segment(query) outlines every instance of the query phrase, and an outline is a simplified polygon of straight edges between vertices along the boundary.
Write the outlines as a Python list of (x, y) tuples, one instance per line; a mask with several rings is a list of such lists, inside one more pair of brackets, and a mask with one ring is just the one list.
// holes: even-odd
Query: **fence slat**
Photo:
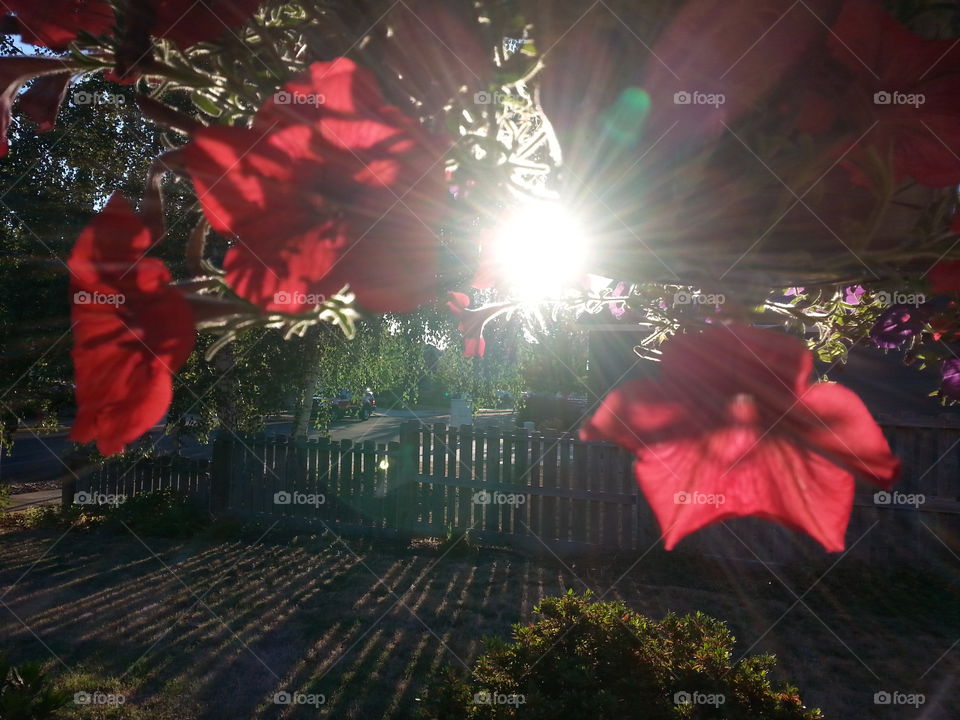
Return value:
[(500, 534), (499, 518), (492, 503), (492, 494), (500, 491), (501, 483), (501, 432), (495, 428), (488, 431), (486, 439), (487, 487), (486, 486), (488, 502), (484, 507), (484, 529)]
[[(445, 474), (445, 446), (446, 426), (442, 423), (435, 423), (433, 427), (433, 431), (431, 435), (432, 449), (432, 457), (431, 461), (432, 469), (431, 477), (441, 480)], [(444, 522), (443, 513), (445, 498), (445, 488), (440, 483), (432, 483), (429, 506), (429, 524), (434, 533), (440, 534), (444, 533)]]
[[(477, 480), (475, 475), (474, 452), (474, 435), (472, 426), (464, 425), (460, 432), (460, 452), (459, 456), (460, 468), (460, 478), (476, 486)], [(457, 528), (464, 532), (471, 530), (473, 523), (473, 504), (476, 491), (471, 488), (462, 488), (459, 494), (459, 500), (457, 510)]]
[(581, 491), (582, 495), (580, 499), (572, 501), (571, 528), (571, 540), (580, 543), (589, 543), (589, 537), (587, 523), (587, 508), (588, 504), (587, 497), (589, 460), (588, 455), (588, 444), (576, 441), (573, 448), (573, 473), (571, 477), (571, 487)]
[[(601, 471), (603, 475), (602, 488), (609, 491), (619, 491), (622, 487), (618, 473), (621, 448), (607, 445), (601, 448)], [(622, 506), (609, 502), (604, 502), (602, 506), (602, 517), (601, 521), (602, 529), (601, 542), (604, 546), (611, 547), (620, 546), (620, 529), (619, 524)]]
[[(458, 459), (459, 451), (460, 428), (450, 426), (447, 430), (446, 439), (446, 464), (445, 477), (452, 479), (460, 478), (460, 471)], [(445, 526), (452, 531), (458, 527), (457, 510), (460, 488), (455, 486), (446, 488), (446, 500), (444, 509), (445, 515)]]
[(501, 458), (501, 473), (499, 486), (492, 495), (491, 501), (498, 532), (505, 534), (515, 532), (511, 525), (512, 519), (509, 505), (503, 501), (506, 493), (513, 492), (512, 487), (518, 484), (514, 468), (514, 451), (515, 437), (513, 431), (507, 431), (502, 433), (503, 448)]
[[(557, 474), (557, 467), (559, 459), (558, 446), (560, 439), (559, 433), (551, 432), (544, 434), (539, 456), (541, 469), (540, 474), (542, 488), (555, 491), (558, 487)], [(559, 535), (558, 526), (558, 512), (560, 508), (558, 501), (555, 496), (545, 495), (542, 500), (541, 539), (557, 539)]]

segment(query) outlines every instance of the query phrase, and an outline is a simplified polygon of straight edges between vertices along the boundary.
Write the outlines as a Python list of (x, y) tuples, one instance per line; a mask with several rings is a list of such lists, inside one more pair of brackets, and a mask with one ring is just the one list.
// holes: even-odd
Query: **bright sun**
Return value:
[(580, 221), (558, 203), (541, 201), (526, 204), (515, 209), (502, 221), (494, 237), (493, 254), (513, 296), (520, 300), (533, 302), (560, 295), (583, 275), (586, 257), (586, 236)]

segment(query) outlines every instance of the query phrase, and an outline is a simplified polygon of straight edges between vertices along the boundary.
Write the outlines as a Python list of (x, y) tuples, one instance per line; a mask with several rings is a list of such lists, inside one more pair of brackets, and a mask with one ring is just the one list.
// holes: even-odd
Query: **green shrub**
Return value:
[(42, 506), (0, 516), (0, 526), (15, 527), (27, 529), (65, 529), (71, 526), (82, 529), (103, 526), (117, 533), (126, 533), (128, 528), (139, 535), (173, 538), (184, 538), (193, 536), (211, 524), (212, 516), (195, 497), (168, 488), (135, 495), (116, 505), (81, 505), (73, 504), (65, 508), (58, 505)]
[(55, 717), (56, 711), (65, 706), (71, 699), (70, 695), (53, 689), (38, 665), (30, 664), (14, 667), (4, 654), (0, 653), (0, 720), (41, 720)]
[(773, 683), (767, 676), (777, 662), (772, 655), (753, 656), (733, 663), (734, 639), (723, 622), (699, 613), (682, 617), (670, 614), (658, 622), (633, 612), (620, 602), (591, 602), (589, 591), (581, 597), (570, 592), (566, 596), (544, 599), (534, 610), (542, 617), (535, 623), (514, 626), (512, 643), (494, 637), (484, 640), (485, 652), (475, 663), (469, 677), (456, 667), (446, 667), (429, 684), (419, 716), (426, 720), (521, 718), (525, 720), (550, 720), (561, 718), (664, 720), (720, 718), (727, 720), (814, 720), (822, 717), (820, 711), (805, 709), (795, 688)]
[(131, 496), (118, 506), (108, 508), (106, 515), (108, 528), (125, 533), (127, 528), (140, 535), (174, 538), (184, 538), (192, 536), (210, 524), (212, 517), (196, 498), (169, 488), (165, 488)]
[(65, 529), (72, 526), (78, 529), (89, 529), (101, 525), (105, 517), (104, 513), (74, 505), (64, 508), (59, 505), (46, 505), (15, 512), (0, 515), (0, 526), (34, 530), (41, 529)]

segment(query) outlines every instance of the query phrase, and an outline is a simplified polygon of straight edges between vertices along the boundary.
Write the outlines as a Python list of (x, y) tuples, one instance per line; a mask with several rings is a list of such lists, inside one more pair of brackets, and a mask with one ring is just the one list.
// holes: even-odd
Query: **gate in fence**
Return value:
[[(632, 455), (612, 444), (583, 442), (566, 434), (456, 428), (410, 422), (402, 428), (399, 442), (383, 443), (296, 439), (261, 435), (220, 439), (214, 443), (212, 462), (151, 459), (126, 468), (109, 464), (82, 480), (83, 490), (132, 494), (160, 487), (177, 487), (197, 494), (215, 511), (242, 517), (310, 524), (340, 533), (386, 536), (441, 536), (467, 533), (480, 544), (503, 544), (558, 554), (599, 549), (643, 552), (658, 545), (660, 531), (632, 476)], [(875, 495), (867, 486), (858, 489), (847, 542), (853, 556), (875, 561), (923, 559), (928, 553), (960, 550), (952, 547), (960, 533), (960, 427), (931, 427), (906, 423), (884, 425), (884, 430), (905, 468), (896, 495)], [(818, 545), (801, 536), (760, 520), (740, 519), (706, 529), (682, 541), (679, 551), (766, 562), (790, 562), (823, 555)]]

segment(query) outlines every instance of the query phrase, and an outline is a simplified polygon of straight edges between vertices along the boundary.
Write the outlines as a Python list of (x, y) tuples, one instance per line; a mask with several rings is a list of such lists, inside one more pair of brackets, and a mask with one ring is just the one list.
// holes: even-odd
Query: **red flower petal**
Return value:
[(462, 311), (470, 306), (471, 302), (470, 297), (463, 293), (449, 290), (448, 295), (452, 300), (446, 303), (448, 307), (457, 317), (462, 316)]
[(476, 356), (481, 357), (485, 354), (485, 341), (482, 334), (485, 326), (491, 319), (511, 309), (515, 305), (509, 302), (497, 303), (474, 309), (469, 307), (471, 301), (469, 297), (463, 293), (451, 291), (447, 293), (451, 300), (445, 303), (452, 313), (458, 317), (460, 321), (458, 327), (464, 338), (464, 357)]
[(814, 383), (802, 393), (800, 405), (790, 414), (790, 421), (796, 424), (796, 431), (803, 441), (834, 462), (852, 471), (884, 489), (889, 489), (899, 476), (900, 462), (890, 451), (889, 445), (882, 431), (861, 399), (851, 390), (835, 383)]
[(489, 89), (492, 51), (485, 46), (476, 10), (470, 0), (406, 0), (391, 7), (378, 29), (389, 27), (391, 32), (388, 42), (371, 43), (370, 51), (376, 53), (373, 62), (397, 76), (402, 87), (423, 103), (430, 113), (439, 111), (465, 88), (465, 96), (471, 100), (475, 91)]
[(185, 362), (194, 345), (194, 329), (190, 308), (183, 296), (169, 286), (170, 273), (160, 260), (143, 256), (153, 243), (150, 233), (121, 196), (115, 195), (79, 236), (68, 263), (71, 273), (71, 314), (74, 338), (73, 352), (78, 412), (69, 437), (76, 442), (97, 441), (98, 449), (105, 455), (118, 453), (162, 418), (172, 398), (172, 376)]
[(960, 292), (960, 260), (940, 261), (927, 273), (927, 275), (931, 290), (936, 293), (953, 293)]
[(683, 402), (669, 396), (662, 383), (645, 378), (626, 383), (607, 395), (597, 410), (580, 429), (580, 439), (587, 441), (605, 441), (612, 442), (637, 454), (648, 451), (649, 443), (656, 442), (658, 437), (697, 434), (700, 430), (689, 427), (690, 415)]
[(53, 129), (70, 80), (72, 76), (71, 71), (41, 76), (20, 96), (18, 104), (19, 111), (37, 123), (39, 131), (44, 132)]
[(255, 14), (262, 0), (166, 0), (151, 0), (155, 14), (152, 30), (156, 36), (168, 39), (182, 48), (186, 48), (201, 42), (214, 41), (232, 29), (244, 24)]
[(64, 48), (77, 38), (81, 31), (95, 36), (105, 34), (114, 25), (114, 16), (110, 5), (104, 0), (5, 0), (4, 8), (16, 14), (20, 35), (24, 42), (56, 49)]
[(793, 402), (795, 393), (806, 387), (813, 368), (812, 356), (802, 341), (782, 333), (756, 329), (741, 325), (709, 327), (699, 334), (685, 334), (676, 336), (662, 348), (663, 379), (666, 384), (690, 388), (689, 382), (696, 383), (691, 392), (751, 393), (777, 405)]
[(804, 451), (787, 439), (779, 437), (761, 437), (763, 431), (753, 427), (734, 427), (706, 435), (654, 444), (639, 459), (635, 468), (637, 479), (655, 514), (663, 534), (666, 549), (670, 550), (685, 536), (708, 525), (737, 517), (756, 516), (807, 533), (831, 553), (842, 550), (854, 492), (853, 478), (818, 455)]
[[(11, 121), (11, 109), (21, 87), (31, 79), (38, 77), (42, 80), (47, 76), (62, 78), (63, 71), (70, 68), (70, 64), (56, 58), (32, 57), (0, 58), (0, 158), (8, 152), (7, 134)], [(41, 117), (35, 119), (39, 121), (45, 118), (49, 120), (49, 109), (42, 113), (36, 105), (32, 107)], [(40, 86), (45, 94), (49, 87), (45, 84)], [(28, 99), (28, 110), (32, 106)]]

